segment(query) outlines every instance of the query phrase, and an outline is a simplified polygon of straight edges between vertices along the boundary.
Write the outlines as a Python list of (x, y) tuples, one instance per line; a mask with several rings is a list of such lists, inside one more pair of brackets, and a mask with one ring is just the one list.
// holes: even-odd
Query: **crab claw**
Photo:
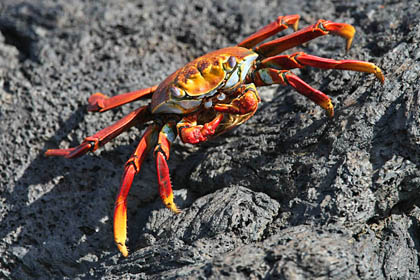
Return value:
[(332, 34), (337, 35), (346, 39), (346, 51), (347, 49), (348, 51), (351, 46), (354, 36), (355, 32), (355, 28), (352, 25), (344, 23), (337, 23), (329, 21), (324, 21), (320, 20), (318, 26), (321, 30), (327, 31), (331, 33)]

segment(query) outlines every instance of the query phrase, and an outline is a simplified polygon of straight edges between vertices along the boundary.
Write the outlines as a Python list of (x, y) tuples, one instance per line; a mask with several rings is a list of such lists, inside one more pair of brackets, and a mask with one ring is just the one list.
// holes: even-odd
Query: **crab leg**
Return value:
[(94, 151), (119, 135), (123, 132), (126, 131), (134, 125), (138, 123), (145, 122), (148, 120), (148, 114), (149, 114), (147, 106), (143, 106), (125, 116), (121, 119), (112, 125), (105, 128), (92, 136), (86, 137), (82, 143), (78, 146), (73, 148), (63, 149), (50, 149), (45, 152), (45, 156), (60, 156), (68, 158), (76, 158), (81, 156), (85, 154), (90, 151)]
[(177, 130), (179, 135), (181, 139), (184, 143), (196, 144), (207, 140), (209, 136), (211, 136), (215, 133), (216, 129), (222, 120), (223, 118), (223, 114), (217, 114), (215, 118), (211, 121), (202, 125), (197, 125), (197, 114), (193, 114), (184, 117), (177, 125)]
[(297, 91), (301, 94), (305, 96), (320, 106), (325, 110), (329, 117), (332, 117), (334, 114), (334, 108), (330, 98), (322, 92), (318, 90), (313, 88), (297, 76), (291, 72), (287, 70), (278, 70), (270, 68), (264, 68), (256, 71), (253, 77), (253, 81), (256, 86), (264, 86), (273, 84), (290, 85)]
[(266, 57), (274, 56), (284, 51), (292, 48), (302, 44), (320, 36), (331, 34), (340, 36), (346, 39), (346, 49), (348, 50), (350, 47), (354, 36), (355, 30), (353, 26), (345, 23), (337, 23), (329, 21), (323, 20), (317, 20), (319, 21), (315, 24), (302, 29), (289, 35), (284, 36), (275, 40), (270, 41), (259, 46), (255, 48), (255, 52), (256, 52)]
[(284, 69), (302, 68), (305, 66), (309, 66), (324, 69), (332, 69), (349, 70), (361, 72), (372, 73), (383, 83), (384, 81), (384, 76), (382, 73), (381, 69), (374, 64), (369, 62), (362, 61), (356, 60), (336, 60), (314, 56), (301, 52), (297, 52), (291, 55), (282, 55), (271, 57), (265, 59), (261, 61), (260, 67), (263, 68), (269, 67), (281, 70)]
[(159, 189), (159, 193), (164, 204), (168, 208), (175, 213), (180, 213), (180, 211), (177, 207), (173, 200), (174, 196), (173, 195), (172, 186), (170, 178), (169, 169), (167, 163), (168, 158), (169, 160), (170, 148), (171, 143), (175, 140), (176, 136), (176, 128), (174, 123), (166, 123), (162, 128), (158, 136), (157, 144), (154, 150), (154, 157), (155, 155), (157, 173)]
[(281, 31), (287, 29), (291, 24), (296, 32), (298, 25), (300, 15), (288, 15), (284, 16), (280, 16), (273, 22), (265, 26), (261, 29), (255, 33), (251, 35), (238, 44), (239, 47), (250, 48), (254, 47), (256, 45), (271, 36)]
[(124, 257), (128, 256), (128, 248), (126, 247), (127, 231), (127, 197), (135, 175), (140, 172), (141, 165), (147, 153), (153, 145), (156, 140), (156, 136), (158, 131), (156, 125), (151, 125), (145, 132), (135, 151), (125, 165), (125, 169), (123, 174), (119, 191), (115, 202), (114, 217), (114, 240), (119, 250)]
[(122, 94), (111, 97), (108, 97), (100, 92), (92, 94), (88, 100), (89, 104), (88, 107), (88, 111), (95, 112), (104, 112), (110, 109), (115, 108), (120, 106), (137, 100), (143, 97), (148, 96), (154, 93), (158, 86), (153, 86), (153, 87), (142, 89), (135, 91)]

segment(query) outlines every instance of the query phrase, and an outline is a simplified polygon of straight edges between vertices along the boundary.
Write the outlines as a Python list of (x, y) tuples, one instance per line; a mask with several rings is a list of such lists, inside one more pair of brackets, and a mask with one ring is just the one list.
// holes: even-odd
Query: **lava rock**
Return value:
[[(420, 95), (420, 6), (418, 1), (254, 1), (162, 1), (2, 0), (0, 4), (0, 203), (0, 278), (23, 279), (205, 279), (419, 279), (420, 223)], [(210, 51), (235, 44), (279, 16), (289, 14), (301, 14), (300, 27), (313, 24), (320, 18), (353, 24), (357, 31), (352, 48), (346, 53), (342, 38), (326, 36), (292, 50), (335, 59), (358, 59), (376, 63), (385, 73), (385, 84), (379, 83), (372, 74), (306, 68), (293, 71), (314, 87), (331, 96), (337, 114), (329, 120), (321, 109), (288, 87), (276, 86), (258, 89), (263, 101), (255, 116), (233, 131), (197, 146), (174, 142), (169, 163), (177, 203), (183, 213), (174, 216), (160, 201), (152, 156), (146, 159), (130, 190), (128, 205), (128, 232), (130, 255), (123, 259), (114, 244), (112, 233), (113, 205), (125, 163), (140, 139), (143, 127), (136, 127), (95, 152), (74, 160), (43, 157), (46, 149), (76, 146), (86, 137), (109, 125), (147, 101), (141, 101), (101, 114), (86, 113), (87, 98), (95, 91), (113, 95), (157, 84), (188, 61)]]

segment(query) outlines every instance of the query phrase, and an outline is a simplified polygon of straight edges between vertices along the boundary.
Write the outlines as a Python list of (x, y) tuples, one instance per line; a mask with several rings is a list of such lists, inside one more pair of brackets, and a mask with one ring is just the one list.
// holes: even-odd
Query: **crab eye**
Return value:
[(180, 98), (184, 96), (185, 95), (184, 91), (183, 91), (180, 89), (176, 87), (172, 87), (168, 90), (170, 90), (172, 96), (176, 98)]
[(236, 65), (237, 64), (236, 59), (234, 56), (230, 56), (226, 62), (225, 61), (224, 66), (225, 70), (230, 71), (232, 71)]
[(212, 102), (213, 101), (209, 100), (205, 102), (204, 105), (205, 108), (208, 109), (212, 107)]
[(225, 100), (226, 96), (225, 94), (221, 93), (217, 96), (217, 98), (220, 102), (221, 101)]

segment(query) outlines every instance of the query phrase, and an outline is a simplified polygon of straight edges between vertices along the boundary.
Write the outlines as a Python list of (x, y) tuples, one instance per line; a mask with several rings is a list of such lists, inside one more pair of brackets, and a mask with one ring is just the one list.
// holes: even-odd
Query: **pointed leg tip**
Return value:
[(347, 38), (346, 41), (346, 51), (350, 51), (349, 50), (351, 47), (353, 39), (353, 37), (349, 37), (351, 38)]
[(326, 109), (326, 113), (329, 118), (333, 118), (334, 116), (334, 108), (332, 105), (331, 108)]
[(54, 156), (58, 153), (54, 151), (57, 151), (53, 149), (48, 149), (48, 150), (44, 152), (44, 156), (48, 157), (53, 156)]
[(298, 30), (299, 20), (300, 19), (296, 20), (296, 21), (292, 26), (294, 31), (296, 32)]
[(300, 17), (298, 14), (294, 14), (296, 15), (281, 16), (278, 18), (281, 19), (288, 25), (291, 25), (295, 32), (296, 31), (298, 30), (298, 26)]
[(384, 84), (385, 78), (380, 68), (376, 67), (377, 68), (375, 72), (375, 75), (378, 80), (383, 84)]
[(117, 242), (117, 246), (119, 250), (124, 257), (127, 257), (129, 253), (128, 249), (126, 245), (120, 242)]
[(177, 214), (181, 213), (181, 209), (180, 211), (179, 209), (174, 202), (168, 202), (164, 204), (167, 205), (165, 206), (173, 212), (173, 213)]
[(162, 197), (163, 202), (165, 206), (173, 212), (173, 213), (178, 214), (181, 212), (176, 205), (173, 200), (174, 197), (172, 192), (166, 197)]
[(326, 113), (329, 118), (333, 118), (334, 116), (334, 107), (330, 99), (324, 102), (320, 102), (319, 105), (324, 109)]
[(352, 25), (344, 23), (339, 23), (328, 21), (323, 21), (321, 30), (322, 29), (331, 33), (332, 34), (342, 37), (346, 39), (346, 50), (349, 50), (351, 46), (356, 30), (355, 29)]
[(103, 101), (108, 98), (107, 96), (99, 92), (98, 92), (91, 95), (88, 100), (88, 111), (93, 112), (97, 112), (101, 110), (104, 106)]

